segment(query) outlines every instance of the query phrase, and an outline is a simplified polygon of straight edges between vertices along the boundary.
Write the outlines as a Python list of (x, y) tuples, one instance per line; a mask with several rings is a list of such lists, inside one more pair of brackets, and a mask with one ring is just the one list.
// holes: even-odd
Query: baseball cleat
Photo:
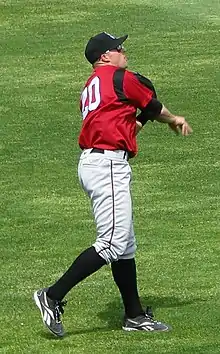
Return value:
[(47, 288), (44, 289), (41, 289), (35, 292), (34, 295), (34, 300), (41, 313), (42, 318), (43, 322), (45, 325), (49, 330), (51, 332), (56, 336), (61, 337), (63, 337), (65, 333), (63, 327), (61, 319), (61, 314), (65, 313), (62, 307), (66, 305), (66, 301), (61, 302), (61, 301), (54, 300), (50, 299), (47, 295)]
[(171, 328), (167, 325), (162, 323), (155, 320), (151, 317), (146, 314), (142, 314), (144, 315), (140, 315), (134, 318), (131, 318), (125, 317), (123, 326), (122, 327), (123, 330), (128, 331), (167, 331)]
[(149, 306), (147, 306), (145, 311), (145, 315), (147, 315), (147, 316), (152, 318), (153, 320), (154, 316), (153, 311), (151, 307)]

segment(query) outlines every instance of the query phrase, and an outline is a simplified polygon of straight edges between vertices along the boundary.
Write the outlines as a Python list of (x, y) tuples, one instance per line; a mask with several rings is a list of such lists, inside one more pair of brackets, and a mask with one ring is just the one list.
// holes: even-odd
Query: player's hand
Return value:
[(185, 119), (184, 117), (180, 116), (175, 116), (174, 118), (174, 122), (168, 124), (170, 128), (171, 129), (177, 134), (181, 133), (184, 137), (185, 136), (189, 135), (193, 131), (189, 124), (188, 123)]
[(142, 128), (142, 123), (137, 120), (136, 121), (136, 130), (135, 134), (137, 137), (137, 135), (140, 131)]

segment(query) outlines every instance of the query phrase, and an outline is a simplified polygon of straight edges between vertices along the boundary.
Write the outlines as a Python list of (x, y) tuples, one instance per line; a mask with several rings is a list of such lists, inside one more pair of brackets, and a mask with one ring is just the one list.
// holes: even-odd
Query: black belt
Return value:
[(99, 153), (104, 154), (104, 149), (94, 148), (93, 148), (90, 153)]
[[(92, 153), (99, 153), (104, 154), (104, 151), (106, 150), (97, 148), (91, 148), (93, 149), (89, 152)], [(124, 150), (124, 157), (123, 158), (125, 159), (127, 154), (126, 150), (125, 152)]]

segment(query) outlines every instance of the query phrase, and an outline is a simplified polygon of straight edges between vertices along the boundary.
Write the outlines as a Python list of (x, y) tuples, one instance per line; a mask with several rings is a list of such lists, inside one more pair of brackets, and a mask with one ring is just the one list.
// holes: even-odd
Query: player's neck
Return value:
[(100, 61), (93, 65), (94, 70), (98, 68), (99, 67), (107, 66), (111, 66), (118, 67), (118, 65), (113, 64), (110, 62), (106, 62), (108, 63)]

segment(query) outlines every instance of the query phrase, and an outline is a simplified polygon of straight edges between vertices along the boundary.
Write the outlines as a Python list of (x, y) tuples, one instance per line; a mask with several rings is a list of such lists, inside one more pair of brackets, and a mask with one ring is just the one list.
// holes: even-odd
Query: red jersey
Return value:
[(136, 131), (136, 117), (137, 109), (144, 109), (152, 99), (156, 95), (153, 86), (149, 80), (140, 75), (124, 69), (109, 65), (97, 67), (89, 78), (85, 85), (81, 96), (80, 107), (83, 118), (83, 123), (79, 138), (79, 144), (81, 149), (96, 148), (111, 150), (124, 150), (128, 152), (130, 156), (134, 156), (137, 152), (137, 147), (135, 131)]

